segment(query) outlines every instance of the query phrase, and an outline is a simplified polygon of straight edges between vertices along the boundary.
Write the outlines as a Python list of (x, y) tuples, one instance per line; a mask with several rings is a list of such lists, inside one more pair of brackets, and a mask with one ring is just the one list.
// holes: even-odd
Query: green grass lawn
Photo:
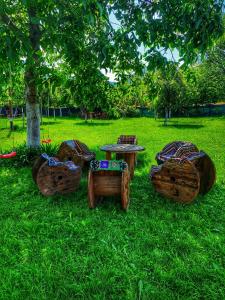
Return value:
[[(0, 168), (0, 299), (115, 299), (225, 299), (225, 128), (225, 118), (173, 119), (167, 128), (162, 126), (163, 121), (146, 118), (117, 120), (93, 121), (87, 125), (80, 119), (58, 119), (55, 121), (51, 119), (49, 126), (42, 126), (42, 133), (49, 134), (55, 144), (63, 140), (76, 138), (81, 140), (97, 153), (97, 158), (104, 158), (104, 153), (99, 151), (99, 146), (115, 142), (120, 134), (136, 134), (140, 145), (146, 146), (146, 151), (139, 155), (139, 163), (135, 172), (135, 177), (131, 184), (130, 205), (127, 214), (120, 209), (119, 200), (105, 201), (94, 210), (89, 210), (87, 204), (87, 173), (83, 174), (81, 185), (78, 191), (67, 196), (58, 196), (46, 198), (41, 195), (32, 180), (30, 168)], [(163, 198), (155, 193), (148, 179), (149, 168), (155, 161), (155, 155), (164, 145), (174, 140), (184, 140), (191, 141), (211, 156), (217, 168), (217, 181), (213, 189), (204, 197), (199, 197), (190, 205), (181, 205)], [(7, 149), (12, 146), (12, 138), (0, 123), (1, 149)], [(15, 145), (25, 141), (25, 132), (22, 128), (22, 122), (17, 120), (18, 129), (14, 134)]]

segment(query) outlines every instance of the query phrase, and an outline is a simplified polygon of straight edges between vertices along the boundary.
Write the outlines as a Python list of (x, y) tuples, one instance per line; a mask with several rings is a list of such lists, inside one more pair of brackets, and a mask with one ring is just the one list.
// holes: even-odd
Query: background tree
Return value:
[(212, 103), (223, 100), (225, 99), (225, 36), (224, 34), (215, 45), (214, 47), (207, 52), (206, 60), (201, 63), (193, 68), (193, 71), (196, 78), (195, 80), (199, 95), (198, 104)]
[(167, 121), (171, 116), (172, 111), (176, 111), (185, 103), (186, 99), (186, 88), (183, 76), (177, 65), (173, 63), (169, 63), (165, 69), (156, 72), (152, 75), (153, 79), (152, 78), (150, 90), (151, 94), (154, 98), (154, 105), (158, 113), (164, 114), (165, 118), (164, 124), (167, 125)]
[[(141, 0), (137, 1), (133, 0), (127, 1), (122, 0), (108, 1), (84, 0), (80, 1), (28, 0), (24, 1), (8, 0), (1, 0), (0, 15), (1, 49), (6, 48), (5, 35), (17, 42), (14, 50), (16, 59), (25, 58), (25, 73), (27, 124), (27, 145), (35, 147), (40, 145), (40, 117), (39, 100), (37, 94), (37, 86), (41, 69), (45, 64), (46, 56), (53, 53), (57, 53), (61, 59), (67, 60), (73, 68), (77, 65), (83, 65), (89, 61), (89, 57), (82, 54), (86, 52), (95, 58), (95, 65), (97, 69), (109, 67), (117, 72), (123, 73), (127, 70), (134, 70), (141, 73), (144, 59), (150, 69), (166, 62), (159, 49), (177, 48), (183, 61), (187, 63), (194, 60), (199, 52), (204, 53), (213, 40), (219, 37), (222, 31), (222, 0), (199, 0), (194, 2), (190, 0), (184, 0), (176, 1), (172, 0), (152, 1)], [(115, 14), (119, 24), (117, 29), (110, 24), (110, 14)], [(145, 54), (141, 54), (139, 49), (142, 43), (146, 48)]]
[(109, 110), (108, 109), (107, 92), (109, 88), (109, 83), (106, 77), (95, 67), (91, 65), (86, 64), (75, 70), (74, 75), (69, 82), (71, 94), (72, 94), (74, 101), (80, 108), (85, 118), (86, 123), (88, 119), (88, 112), (92, 112), (97, 111), (101, 112)]

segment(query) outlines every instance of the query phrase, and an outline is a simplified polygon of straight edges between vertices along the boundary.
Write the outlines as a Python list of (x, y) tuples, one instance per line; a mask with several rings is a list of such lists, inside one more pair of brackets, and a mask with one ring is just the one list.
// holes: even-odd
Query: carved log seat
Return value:
[(176, 152), (172, 159), (171, 157), (163, 163), (158, 166), (152, 166), (150, 173), (150, 179), (157, 192), (167, 197), (183, 203), (189, 203), (193, 201), (195, 197), (199, 194), (203, 195), (210, 191), (216, 179), (216, 172), (215, 167), (211, 159), (206, 153), (202, 151), (194, 152), (192, 147), (189, 147), (189, 145), (183, 144)]
[(81, 176), (81, 170), (80, 166), (76, 166), (72, 161), (62, 162), (59, 161), (58, 158), (54, 158), (50, 157), (46, 154), (42, 154), (41, 156), (35, 163), (32, 171), (34, 180), (38, 186), (42, 194), (46, 196), (51, 196), (55, 194), (65, 194), (73, 192), (78, 188), (80, 182)]
[(101, 197), (108, 196), (119, 196), (121, 199), (121, 205), (124, 210), (127, 210), (129, 203), (129, 172), (127, 164), (122, 161), (105, 160), (99, 161), (91, 161), (88, 179), (88, 200), (90, 208), (95, 208), (97, 204), (97, 200)]
[(60, 161), (72, 161), (77, 165), (81, 166), (82, 168), (85, 164), (89, 164), (91, 160), (95, 159), (95, 153), (90, 151), (86, 145), (78, 140), (67, 140), (69, 141), (64, 141), (61, 145), (58, 151), (57, 156), (58, 157)]

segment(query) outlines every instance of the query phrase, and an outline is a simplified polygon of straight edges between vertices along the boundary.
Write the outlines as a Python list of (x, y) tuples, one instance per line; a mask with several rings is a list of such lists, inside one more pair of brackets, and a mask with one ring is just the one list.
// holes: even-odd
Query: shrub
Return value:
[[(17, 168), (27, 166), (32, 166), (36, 158), (42, 153), (46, 153), (50, 156), (55, 156), (57, 152), (58, 148), (58, 146), (53, 144), (44, 144), (42, 145), (38, 148), (31, 148), (26, 146), (28, 145), (24, 144), (20, 144), (15, 150), (18, 154), (14, 157), (9, 159), (0, 159), (0, 167), (5, 167), (3, 166), (11, 167), (15, 167)], [(11, 151), (10, 149), (9, 151), (5, 151), (5, 153), (10, 153)]]

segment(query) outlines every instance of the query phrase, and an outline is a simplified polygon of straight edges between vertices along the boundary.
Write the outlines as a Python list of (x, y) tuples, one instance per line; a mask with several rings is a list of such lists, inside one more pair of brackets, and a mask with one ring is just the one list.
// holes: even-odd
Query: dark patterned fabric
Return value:
[(151, 169), (150, 174), (150, 178), (151, 178), (157, 173), (161, 170), (162, 165), (158, 166), (152, 166)]
[(162, 163), (171, 158), (181, 158), (185, 155), (187, 155), (189, 154), (187, 153), (198, 152), (198, 148), (193, 144), (189, 142), (175, 141), (165, 146), (161, 152), (159, 152), (156, 156), (156, 161), (157, 159), (158, 163)]
[(137, 144), (137, 139), (135, 135), (122, 135), (118, 138), (117, 143), (118, 144)]
[(186, 153), (182, 156), (181, 157), (182, 160), (189, 160), (189, 161), (205, 156), (205, 153), (202, 151), (198, 151), (200, 152), (192, 152)]
[(114, 171), (123, 171), (128, 168), (128, 166), (126, 162), (117, 160), (92, 160), (90, 164), (90, 169), (93, 171), (99, 171), (103, 170)]
[(79, 167), (80, 166), (76, 166), (72, 161), (60, 162), (57, 158), (48, 156), (45, 152), (44, 154), (43, 152), (42, 157), (48, 161), (48, 166), (53, 167), (61, 166), (65, 166), (69, 169), (73, 171), (78, 169)]
[(198, 152), (198, 151), (197, 147), (193, 144), (189, 143), (185, 143), (187, 144), (184, 144), (178, 148), (178, 149), (174, 155), (174, 157), (179, 158), (185, 157), (187, 155), (194, 152)]

